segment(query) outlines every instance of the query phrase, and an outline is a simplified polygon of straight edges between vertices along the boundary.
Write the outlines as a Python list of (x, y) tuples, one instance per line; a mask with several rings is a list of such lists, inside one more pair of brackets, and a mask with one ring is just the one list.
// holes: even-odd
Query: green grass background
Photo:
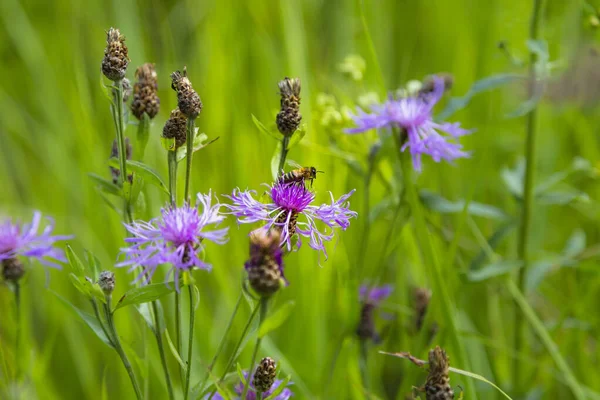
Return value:
[[(227, 194), (235, 187), (259, 189), (260, 183), (270, 181), (270, 161), (276, 142), (260, 134), (252, 122), (251, 113), (270, 125), (278, 106), (277, 81), (288, 75), (302, 78), (302, 112), (308, 133), (302, 145), (291, 150), (290, 159), (327, 171), (314, 183), (320, 200), (326, 201), (329, 189), (337, 196), (356, 188), (351, 204), (360, 215), (329, 249), (331, 257), (325, 262), (306, 246), (286, 258), (286, 274), (291, 284), (276, 298), (276, 305), (295, 299), (295, 313), (265, 342), (260, 354), (279, 359), (283, 374), (292, 374), (296, 399), (365, 399), (360, 378), (357, 341), (350, 335), (359, 317), (356, 270), (364, 256), (367, 277), (384, 267), (384, 281), (397, 287), (383, 311), (394, 316), (383, 344), (369, 347), (372, 394), (380, 398), (404, 399), (411, 387), (423, 384), (427, 375), (407, 361), (378, 354), (377, 350), (410, 352), (423, 359), (433, 343), (446, 347), (453, 365), (485, 376), (519, 399), (569, 399), (573, 396), (547, 347), (532, 333), (525, 353), (516, 352), (512, 340), (515, 304), (502, 277), (471, 283), (463, 275), (474, 258), (486, 247), (499, 260), (516, 260), (517, 230), (513, 230), (491, 251), (485, 241), (506, 222), (461, 214), (443, 215), (425, 209), (430, 224), (427, 232), (403, 213), (396, 221), (388, 209), (372, 224), (370, 237), (365, 238), (364, 184), (343, 159), (326, 151), (334, 132), (319, 125), (317, 93), (334, 93), (346, 106), (369, 89), (385, 94), (361, 19), (360, 1), (147, 1), (3, 0), (0, 4), (0, 206), (1, 214), (28, 219), (36, 208), (57, 219), (57, 232), (76, 235), (70, 242), (79, 254), (84, 247), (96, 254), (107, 270), (113, 267), (125, 235), (118, 216), (102, 203), (87, 173), (108, 174), (107, 162), (114, 133), (107, 100), (98, 84), (107, 28), (119, 27), (127, 39), (131, 61), (128, 76), (143, 62), (155, 62), (160, 82), (161, 113), (154, 120), (145, 161), (167, 177), (166, 156), (159, 139), (163, 124), (177, 100), (170, 88), (169, 73), (186, 65), (191, 79), (205, 104), (197, 123), (201, 131), (221, 139), (195, 156), (192, 190)], [(411, 1), (373, 0), (363, 4), (385, 88), (392, 91), (408, 80), (443, 71), (454, 74), (453, 96), (463, 95), (475, 80), (501, 72), (520, 72), (496, 46), (504, 40), (514, 55), (525, 60), (531, 3), (517, 0), (453, 0)], [(590, 174), (570, 179), (560, 187), (587, 193), (590, 199), (563, 205), (536, 205), (531, 240), (532, 260), (545, 261), (552, 267), (539, 286), (525, 295), (589, 398), (600, 398), (599, 363), (599, 315), (600, 281), (597, 264), (599, 182)], [(48, 291), (48, 287), (85, 309), (88, 304), (72, 286), (65, 272), (51, 271), (48, 283), (40, 265), (32, 265), (24, 286), (27, 381), (16, 390), (25, 399), (134, 398), (120, 359)], [(427, 161), (417, 184), (452, 200), (464, 199), (491, 204), (516, 217), (520, 206), (501, 180), (502, 168), (513, 167), (523, 155), (525, 119), (505, 117), (524, 99), (521, 84), (476, 96), (468, 107), (450, 118), (477, 132), (463, 140), (473, 156), (452, 166)], [(197, 313), (193, 384), (214, 353), (238, 295), (242, 267), (247, 255), (247, 225), (238, 229), (231, 218), (231, 240), (226, 246), (208, 245), (207, 258), (214, 266), (212, 273), (195, 273), (202, 298)], [(540, 105), (537, 178), (567, 169), (577, 155), (594, 165), (600, 160), (597, 107), (544, 101)], [(541, 36), (549, 42), (551, 60), (567, 62), (580, 47), (598, 38), (589, 25), (583, 2), (546, 0)], [(449, 316), (438, 291), (434, 291), (429, 317), (441, 327), (431, 346), (423, 343), (423, 335), (411, 334), (411, 288), (416, 285), (433, 287), (432, 268), (423, 252), (423, 238), (430, 238), (453, 313)], [(167, 398), (155, 342), (133, 308), (117, 312), (117, 326), (130, 353), (150, 362), (149, 399)], [(7, 286), (0, 286), (0, 397), (9, 398), (14, 391), (13, 298)], [(391, 194), (380, 175), (390, 180), (397, 161), (391, 143), (385, 143), (380, 168), (368, 194), (372, 207)], [(360, 54), (368, 62), (364, 81), (356, 84), (342, 75), (336, 66), (349, 54)], [(583, 255), (562, 267), (558, 255), (577, 229), (585, 235)], [(372, 135), (343, 139), (348, 152), (363, 168)], [(515, 357), (522, 365), (528, 393), (519, 395), (514, 391), (511, 374)], [(497, 399), (501, 396), (487, 385), (475, 383), (477, 394), (466, 392), (466, 399)], [(225, 351), (229, 354), (250, 313), (245, 303)], [(149, 214), (156, 215), (166, 199), (157, 189), (149, 188)], [(117, 295), (125, 291), (132, 277), (117, 269)], [(452, 383), (469, 389), (467, 379), (452, 374)], [(593, 85), (586, 77), (572, 76), (573, 85)], [(248, 366), (251, 345), (242, 353), (242, 365)], [(175, 360), (169, 355), (173, 376), (177, 377)], [(332, 359), (339, 350), (335, 371), (331, 371)], [(165, 310), (172, 310), (171, 298), (165, 300)], [(466, 358), (459, 355), (458, 342), (464, 347)], [(215, 371), (222, 373), (223, 356)]]

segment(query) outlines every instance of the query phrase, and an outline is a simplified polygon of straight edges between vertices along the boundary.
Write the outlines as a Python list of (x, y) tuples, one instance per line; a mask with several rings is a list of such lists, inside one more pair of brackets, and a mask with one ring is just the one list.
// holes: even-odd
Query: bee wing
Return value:
[(294, 167), (295, 168), (302, 168), (302, 166), (296, 162), (292, 160), (287, 160), (286, 163), (290, 166)]

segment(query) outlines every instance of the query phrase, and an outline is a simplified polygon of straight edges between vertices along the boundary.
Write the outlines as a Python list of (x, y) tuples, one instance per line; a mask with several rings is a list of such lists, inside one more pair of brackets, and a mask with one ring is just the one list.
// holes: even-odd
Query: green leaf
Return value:
[[(490, 249), (495, 250), (499, 245), (518, 225), (518, 221), (514, 220), (510, 220), (499, 227), (487, 240)], [(486, 260), (488, 260), (488, 252), (482, 248), (477, 255), (472, 261), (469, 267), (470, 270), (476, 270), (480, 269)]]
[[(219, 378), (215, 376), (211, 373), (209, 375), (212, 381), (206, 388), (202, 390), (202, 381), (195, 385), (191, 390), (190, 397), (194, 399), (203, 399), (213, 391), (216, 386), (217, 392), (225, 398), (232, 398), (233, 396), (230, 391), (226, 389), (225, 385), (229, 385), (234, 386), (238, 381), (238, 375), (237, 371), (226, 374), (224, 378), (220, 384), (218, 382)], [(198, 393), (201, 389), (202, 391), (199, 395)]]
[(117, 196), (122, 196), (122, 192), (120, 187), (116, 185), (110, 180), (93, 173), (88, 173), (88, 175), (94, 182), (98, 184), (97, 187), (106, 193)]
[(137, 157), (140, 161), (144, 159), (145, 150), (149, 139), (150, 131), (150, 126), (151, 122), (150, 118), (147, 113), (143, 112), (142, 118), (139, 122), (138, 127), (136, 141), (136, 146), (134, 149), (137, 155)]
[(472, 282), (478, 282), (486, 280), (491, 278), (500, 276), (519, 268), (523, 266), (523, 261), (500, 261), (495, 263), (489, 264), (480, 269), (472, 271), (468, 271), (466, 274), (468, 280)]
[(141, 162), (136, 161), (132, 160), (127, 160), (128, 172), (131, 171), (135, 172), (147, 182), (161, 189), (168, 194), (169, 192), (167, 187), (164, 182), (156, 171), (149, 166)]
[(291, 300), (284, 304), (276, 311), (271, 315), (264, 320), (260, 326), (258, 332), (258, 337), (263, 337), (269, 333), (273, 331), (283, 324), (291, 314), (295, 306), (295, 301)]
[(533, 40), (529, 38), (526, 42), (526, 45), (530, 52), (535, 53), (538, 57), (538, 62), (545, 62), (549, 61), (549, 56), (548, 45), (546, 41), (541, 39)]
[(571, 259), (577, 256), (585, 249), (586, 243), (586, 236), (585, 232), (581, 229), (576, 229), (568, 240), (562, 253), (565, 258)]
[(97, 336), (106, 344), (111, 347), (113, 347), (110, 341), (104, 332), (99, 322), (96, 317), (84, 311), (83, 311), (55, 292), (53, 291), (49, 291), (54, 295), (60, 300), (63, 305), (64, 305), (82, 319), (82, 321), (88, 325)]
[(160, 298), (174, 291), (175, 289), (174, 284), (168, 285), (164, 283), (156, 283), (130, 289), (121, 297), (114, 310), (115, 311), (123, 307), (133, 304), (138, 304), (150, 302)]
[[(152, 311), (151, 307), (149, 303), (141, 303), (134, 307), (142, 317), (148, 326), (155, 335), (156, 333), (156, 329)], [(162, 308), (158, 309), (162, 311)], [(158, 306), (160, 307), (160, 302)]]
[(280, 173), (279, 168), (280, 156), (281, 158), (282, 142), (278, 141), (273, 155), (271, 159), (271, 170), (273, 181), (277, 180), (277, 176), (278, 177)]
[[(242, 387), (244, 387), (248, 384), (247, 383), (245, 376), (244, 376), (242, 368), (239, 362), (237, 363), (236, 364), (236, 371), (239, 379), (242, 384)], [(251, 367), (254, 368), (254, 366)]]
[(574, 191), (567, 191), (565, 192), (547, 192), (542, 194), (537, 197), (538, 203), (549, 205), (568, 205), (574, 202), (585, 202), (589, 201), (589, 197), (586, 192)]
[(87, 290), (89, 294), (104, 303), (106, 302), (106, 299), (104, 294), (99, 285), (91, 280), (92, 279), (84, 279), (83, 284)]
[(174, 344), (169, 335), (169, 334), (168, 330), (165, 330), (165, 337), (172, 354), (184, 372), (187, 370), (186, 364), (184, 362), (181, 358)]
[(306, 136), (307, 132), (305, 124), (303, 124), (292, 136), (288, 145), (288, 150), (294, 147), (295, 146)]
[(70, 266), (75, 274), (79, 277), (85, 277), (85, 268), (83, 264), (79, 258), (75, 253), (70, 245), (66, 245), (66, 256)]
[(501, 175), (502, 178), (509, 191), (516, 197), (520, 199), (523, 195), (523, 184), (525, 169), (525, 163), (524, 159), (520, 159), (517, 163), (513, 169), (503, 168)]
[(555, 259), (540, 260), (533, 263), (529, 267), (526, 272), (525, 284), (526, 292), (530, 292), (536, 289), (547, 275), (551, 272), (553, 268), (560, 267), (560, 260)]
[(523, 102), (513, 111), (507, 114), (505, 118), (516, 118), (521, 117), (527, 114), (533, 110), (538, 104), (542, 97), (543, 93), (542, 89), (536, 89), (531, 98), (530, 98)]
[(113, 103), (112, 86), (106, 85), (105, 82), (103, 73), (101, 71), (100, 76), (100, 86), (102, 91), (112, 104)]
[(436, 120), (445, 120), (457, 111), (466, 107), (475, 95), (485, 91), (492, 90), (513, 82), (524, 79), (523, 75), (511, 74), (497, 74), (482, 79), (474, 83), (469, 90), (464, 96), (451, 98), (445, 108), (436, 116)]
[[(462, 199), (454, 202), (450, 201), (435, 193), (425, 190), (421, 190), (419, 193), (419, 197), (421, 201), (427, 208), (440, 213), (462, 213), (465, 207), (465, 201)], [(493, 206), (481, 203), (474, 202), (470, 202), (467, 207), (467, 213), (471, 215), (493, 219), (506, 219), (508, 216), (501, 210)]]
[(291, 379), (291, 375), (288, 375), (277, 387), (265, 400), (273, 400), (282, 393), (289, 383)]
[(69, 273), (69, 277), (74, 287), (81, 293), (87, 296), (90, 296), (90, 294), (85, 286), (81, 280), (86, 278), (81, 278), (77, 276), (73, 273)]
[[(219, 139), (219, 137), (217, 137), (208, 142), (207, 143), (208, 137), (205, 133), (198, 133), (198, 128), (195, 128), (195, 134), (193, 144), (193, 153), (194, 153), (209, 145), (213, 143)], [(187, 146), (183, 145), (177, 149), (176, 158), (177, 162), (180, 162), (187, 157)], [(167, 146), (171, 145), (170, 141), (166, 141), (163, 145)], [(174, 149), (174, 141), (172, 145)]]
[(97, 257), (91, 253), (91, 252), (86, 249), (84, 249), (84, 254), (88, 268), (88, 270), (92, 275), (94, 280), (97, 280), (99, 276), (99, 273), (101, 269), (101, 265)]
[(278, 141), (281, 141), (282, 136), (279, 134), (272, 131), (267, 128), (252, 114), (251, 115), (252, 120), (261, 133), (274, 139)]

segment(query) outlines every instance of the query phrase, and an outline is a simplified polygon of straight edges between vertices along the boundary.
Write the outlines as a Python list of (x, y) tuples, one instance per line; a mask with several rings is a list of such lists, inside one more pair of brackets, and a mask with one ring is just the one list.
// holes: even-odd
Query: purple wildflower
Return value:
[(53, 236), (52, 232), (54, 228), (54, 221), (48, 217), (49, 224), (43, 229), (42, 234), (38, 234), (42, 217), (41, 212), (35, 211), (31, 224), (22, 224), (18, 221), (14, 222), (10, 219), (6, 220), (0, 224), (0, 262), (16, 258), (17, 256), (21, 256), (32, 259), (36, 259), (45, 266), (60, 269), (62, 267), (55, 262), (66, 262), (64, 251), (54, 246), (56, 241), (72, 239), (72, 235)]
[[(463, 146), (455, 141), (461, 136), (472, 132), (461, 128), (459, 123), (434, 122), (432, 115), (432, 108), (442, 97), (444, 90), (444, 80), (436, 76), (433, 80), (433, 91), (429, 93), (422, 93), (418, 95), (396, 99), (390, 98), (384, 103), (371, 106), (372, 113), (367, 113), (360, 109), (353, 119), (357, 127), (345, 130), (347, 134), (361, 133), (373, 129), (389, 128), (396, 127), (406, 131), (407, 139), (400, 150), (409, 148), (415, 170), (420, 171), (422, 167), (421, 158), (423, 154), (429, 155), (437, 162), (444, 160), (450, 162), (457, 158), (468, 157), (469, 153), (462, 150)], [(443, 135), (439, 132), (447, 133)]]
[[(230, 196), (225, 196), (233, 201), (233, 205), (226, 205), (237, 218), (239, 223), (251, 223), (264, 221), (266, 229), (276, 228), (281, 231), (281, 245), (286, 244), (288, 249), (291, 250), (292, 238), (295, 233), (310, 238), (309, 247), (322, 252), (327, 257), (324, 241), (332, 241), (334, 227), (340, 227), (343, 231), (350, 225), (350, 218), (358, 216), (356, 212), (350, 210), (348, 199), (356, 190), (352, 190), (335, 201), (331, 193), (331, 204), (323, 204), (319, 206), (311, 205), (315, 198), (315, 194), (300, 184), (276, 182), (270, 188), (269, 194), (272, 201), (265, 204), (258, 201), (253, 197), (256, 193), (255, 191), (240, 191), (237, 187)], [(319, 230), (316, 223), (319, 219), (326, 227), (324, 231)], [(304, 220), (299, 220), (300, 216), (304, 216)], [(301, 245), (300, 239), (297, 247)]]
[[(177, 289), (179, 285), (180, 272), (190, 270), (194, 267), (209, 270), (212, 266), (199, 258), (199, 253), (204, 250), (203, 240), (207, 239), (218, 244), (226, 244), (228, 228), (213, 230), (205, 230), (210, 225), (217, 225), (226, 218), (220, 213), (221, 204), (211, 205), (212, 195), (210, 191), (208, 195), (198, 194), (196, 205), (192, 206), (186, 203), (182, 207), (174, 208), (168, 207), (161, 210), (162, 216), (148, 222), (138, 221), (125, 225), (127, 230), (134, 236), (124, 240), (132, 246), (120, 250), (126, 255), (126, 260), (116, 265), (119, 267), (130, 266), (130, 272), (140, 265), (144, 270), (138, 275), (135, 281), (142, 279), (147, 284), (160, 264), (171, 264), (172, 268), (167, 272), (166, 281), (173, 271)], [(201, 203), (202, 211), (197, 208)]]
[[(272, 399), (274, 400), (288, 400), (293, 396), (293, 392), (287, 387), (282, 390), (283, 391)], [(271, 388), (267, 391), (263, 393), (263, 398), (269, 397), (283, 382), (283, 380), (275, 380)], [(236, 400), (240, 400), (243, 393), (244, 387), (243, 383), (239, 382), (235, 387), (235, 391), (238, 397), (233, 398)], [(253, 391), (255, 387), (251, 384), (250, 386), (251, 390), (248, 390), (245, 400), (256, 400), (256, 393)], [(213, 397), (213, 399), (218, 400), (226, 400), (220, 394), (216, 393)], [(248, 374), (247, 371), (243, 371), (245, 381), (247, 381)], [(211, 395), (207, 395), (205, 398), (206, 400)], [(288, 386), (293, 383), (289, 381)]]
[(368, 303), (377, 306), (382, 302), (389, 297), (393, 290), (393, 285), (386, 285), (379, 287), (374, 286), (370, 286), (365, 284), (360, 286), (359, 293), (360, 301), (364, 303)]

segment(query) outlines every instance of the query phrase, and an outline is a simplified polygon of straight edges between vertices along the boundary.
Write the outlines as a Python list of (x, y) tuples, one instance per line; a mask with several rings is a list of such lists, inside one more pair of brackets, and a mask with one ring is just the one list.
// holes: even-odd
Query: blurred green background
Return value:
[[(292, 317), (266, 340), (260, 354), (279, 360), (284, 375), (291, 374), (297, 399), (406, 398), (412, 387), (424, 384), (426, 373), (404, 360), (378, 354), (378, 350), (409, 351), (422, 359), (435, 343), (447, 348), (453, 366), (481, 374), (518, 399), (568, 399), (574, 397), (552, 352), (532, 332), (525, 352), (516, 352), (513, 342), (515, 304), (502, 275), (478, 280), (469, 274), (492, 263), (516, 261), (518, 204), (502, 177), (523, 158), (525, 118), (506, 118), (524, 99), (524, 84), (515, 83), (481, 94), (449, 119), (477, 131), (462, 141), (473, 156), (450, 165), (426, 161), (417, 185), (455, 202), (461, 199), (493, 205), (512, 217), (488, 217), (469, 212), (444, 213), (426, 207), (429, 234), (439, 257), (447, 292), (457, 310), (448, 316), (435, 290), (428, 315), (440, 330), (430, 344), (410, 327), (414, 318), (412, 292), (414, 286), (433, 287), (412, 220), (404, 212), (396, 219), (388, 200), (395, 189), (397, 164), (392, 142), (385, 141), (368, 196), (358, 170), (366, 171), (366, 158), (375, 135), (340, 137), (345, 122), (324, 126), (321, 92), (336, 96), (339, 107), (354, 107), (360, 96), (373, 90), (381, 98), (410, 80), (443, 71), (455, 76), (451, 96), (463, 96), (475, 81), (500, 72), (526, 73), (510, 59), (528, 60), (526, 42), (532, 5), (527, 0), (367, 1), (146, 1), (1, 0), (0, 9), (0, 213), (27, 220), (36, 208), (56, 219), (58, 234), (73, 233), (72, 245), (79, 254), (84, 247), (97, 255), (106, 269), (112, 269), (125, 235), (118, 215), (104, 205), (87, 173), (109, 176), (107, 163), (114, 134), (108, 102), (99, 85), (106, 29), (117, 26), (126, 37), (131, 61), (127, 77), (143, 62), (155, 62), (160, 84), (161, 112), (154, 120), (145, 161), (167, 178), (166, 154), (159, 139), (163, 124), (177, 102), (168, 75), (184, 65), (205, 106), (196, 124), (212, 138), (221, 138), (195, 156), (193, 190), (227, 195), (235, 187), (256, 189), (271, 179), (270, 162), (276, 142), (258, 132), (250, 115), (272, 126), (279, 103), (277, 81), (288, 75), (302, 78), (302, 112), (308, 135), (288, 158), (327, 171), (314, 182), (318, 200), (326, 201), (331, 190), (336, 197), (356, 188), (351, 204), (360, 217), (329, 246), (330, 260), (321, 260), (306, 246), (286, 258), (286, 274), (290, 284), (274, 301), (279, 305), (293, 298), (296, 304)], [(539, 105), (537, 181), (569, 169), (577, 156), (585, 167), (553, 186), (548, 200), (536, 202), (531, 242), (534, 275), (526, 297), (588, 397), (599, 398), (600, 278), (597, 265), (600, 189), (594, 168), (599, 160), (597, 100), (600, 86), (593, 2), (547, 0), (543, 8), (542, 38), (548, 41), (553, 76), (548, 96)], [(13, 297), (7, 285), (0, 286), (0, 398), (15, 392), (28, 399), (61, 399), (134, 398), (128, 379), (117, 355), (50, 292), (49, 288), (85, 309), (89, 304), (71, 285), (66, 272), (52, 271), (47, 281), (40, 265), (32, 265), (23, 289), (27, 358), (26, 382), (18, 386), (12, 382), (14, 360)], [(229, 219), (231, 240), (226, 246), (208, 245), (207, 258), (214, 266), (212, 273), (195, 273), (202, 298), (197, 313), (193, 384), (214, 353), (238, 295), (242, 267), (247, 255), (249, 229)], [(369, 346), (371, 395), (363, 391), (358, 364), (359, 346), (352, 334), (359, 317), (357, 268), (364, 257), (367, 280), (383, 267), (382, 281), (396, 286), (377, 320), (384, 334), (383, 344)], [(122, 339), (142, 370), (149, 361), (149, 399), (167, 398), (155, 343), (140, 316), (131, 308), (115, 314)], [(367, 61), (363, 80), (355, 81), (341, 71), (339, 64), (352, 53)], [(149, 188), (147, 217), (156, 215), (167, 199), (156, 188)], [(465, 399), (500, 399), (499, 393), (483, 383), (474, 383), (478, 393), (465, 393)], [(227, 343), (228, 356), (250, 313), (245, 303)], [(522, 364), (527, 393), (514, 390), (511, 373), (516, 359)], [(117, 269), (117, 296), (126, 290), (132, 277)], [(468, 358), (457, 364), (455, 338), (463, 344)], [(365, 201), (368, 197), (373, 221), (367, 238)], [(466, 378), (452, 374), (451, 384), (467, 388)], [(250, 344), (241, 357), (242, 366), (250, 363)], [(172, 310), (172, 296), (164, 299), (166, 310)], [(215, 370), (220, 375), (226, 357), (222, 357)], [(169, 353), (170, 368), (176, 375), (176, 363)], [(128, 126), (127, 136), (135, 136), (135, 126)], [(373, 49), (364, 28), (369, 26)], [(453, 320), (459, 332), (448, 329)]]

